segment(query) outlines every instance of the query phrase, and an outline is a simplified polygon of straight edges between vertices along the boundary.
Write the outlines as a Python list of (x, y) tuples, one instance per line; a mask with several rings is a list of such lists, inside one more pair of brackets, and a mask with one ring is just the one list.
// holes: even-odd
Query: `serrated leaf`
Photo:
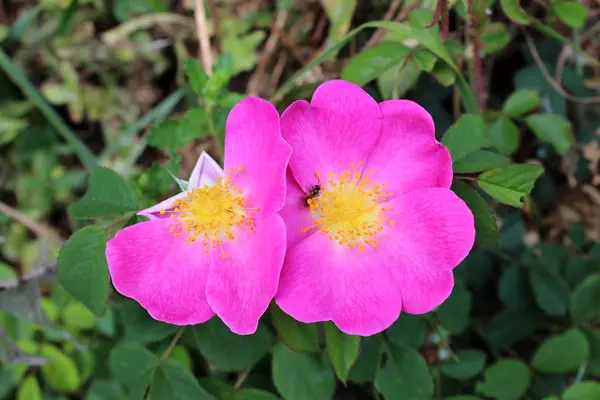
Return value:
[(500, 3), (502, 9), (508, 18), (517, 23), (523, 25), (527, 25), (531, 22), (530, 18), (521, 7), (520, 0), (501, 0)]
[(459, 160), (453, 163), (453, 169), (455, 173), (473, 173), (485, 171), (494, 168), (502, 167), (510, 164), (511, 160), (503, 155), (487, 150), (475, 150)]
[(530, 193), (534, 186), (537, 179), (545, 170), (541, 167), (533, 165), (520, 164), (518, 165), (512, 165), (487, 171), (479, 175), (477, 179), (478, 184), (484, 191), (497, 200), (503, 203), (517, 207), (523, 206), (522, 198)]
[(218, 369), (224, 371), (237, 371), (244, 370), (251, 367), (267, 354), (271, 346), (271, 337), (267, 329), (263, 324), (259, 324), (257, 331), (251, 335), (238, 335), (233, 333), (218, 318), (214, 318), (205, 323), (188, 328), (186, 334), (190, 335), (193, 342), (208, 362)]
[(468, 325), (472, 303), (471, 294), (462, 284), (457, 284), (448, 299), (438, 307), (438, 312), (441, 324), (446, 329), (451, 333), (455, 335), (459, 335), (465, 330)]
[(141, 346), (132, 344), (120, 344), (112, 349), (109, 358), (109, 368), (112, 376), (124, 385), (132, 399), (138, 400), (142, 399), (151, 380), (155, 369), (159, 362), (159, 358), (149, 351)]
[(478, 375), (484, 368), (486, 360), (486, 354), (478, 350), (464, 350), (456, 353), (456, 359), (452, 358), (445, 361), (441, 366), (441, 372), (446, 376), (462, 381), (471, 379)]
[(518, 89), (510, 95), (510, 96), (504, 103), (502, 110), (505, 114), (511, 117), (517, 117), (533, 110), (539, 106), (540, 102), (540, 98), (537, 91), (529, 89)]
[(562, 277), (545, 269), (539, 268), (532, 268), (530, 271), (530, 279), (533, 290), (534, 297), (539, 307), (548, 314), (557, 316), (561, 316), (565, 314), (568, 308), (569, 302), (569, 287)]
[(589, 320), (600, 317), (600, 273), (595, 273), (586, 277), (576, 289), (571, 296), (570, 310), (572, 319), (575, 324), (581, 324)]
[(335, 372), (339, 379), (345, 383), (350, 369), (356, 361), (358, 356), (360, 344), (360, 336), (348, 335), (340, 331), (334, 324), (329, 322), (325, 324), (325, 335), (327, 350)]
[(74, 298), (80, 301), (95, 314), (99, 316), (103, 315), (108, 303), (109, 287), (108, 268), (105, 257), (106, 241), (104, 230), (97, 226), (88, 226), (76, 232), (63, 246), (59, 254), (57, 263), (58, 275), (63, 286)]
[(138, 204), (134, 192), (124, 179), (110, 169), (98, 167), (91, 174), (88, 184), (88, 189), (84, 196), (77, 202), (69, 205), (69, 213), (73, 218), (82, 219), (91, 219), (119, 215), (138, 210)]
[(196, 59), (188, 58), (185, 65), (185, 70), (191, 86), (194, 91), (197, 95), (202, 96), (204, 87), (209, 78), (203, 68)]
[(494, 148), (495, 148), (501, 153), (505, 155), (510, 155), (518, 149), (520, 142), (520, 136), (518, 127), (509, 119), (501, 116), (490, 128), (490, 137)]
[(552, 4), (552, 8), (557, 17), (563, 22), (573, 28), (579, 29), (583, 27), (588, 17), (588, 10), (585, 5), (578, 1), (563, 1), (559, 0)]
[(528, 116), (525, 120), (526, 124), (541, 141), (551, 143), (559, 153), (564, 154), (568, 151), (570, 146), (576, 141), (573, 133), (573, 129), (571, 123), (559, 115), (546, 113), (542, 114), (535, 114)]
[(81, 378), (77, 366), (73, 360), (62, 352), (57, 348), (48, 344), (44, 344), (39, 352), (41, 356), (50, 361), (41, 367), (42, 376), (47, 384), (57, 391), (70, 393), (78, 390), (81, 384)]
[(499, 247), (500, 235), (496, 221), (493, 213), (489, 206), (474, 188), (462, 181), (455, 179), (451, 188), (467, 205), (474, 215), (475, 223), (476, 239), (477, 243), (487, 248), (496, 249)]
[(278, 391), (285, 400), (326, 400), (332, 398), (335, 390), (335, 378), (333, 372), (329, 366), (323, 363), (315, 356), (305, 353), (297, 353), (291, 350), (281, 343), (277, 343), (273, 352), (272, 365), (273, 382)]
[(487, 129), (482, 116), (474, 114), (464, 114), (456, 123), (449, 128), (442, 138), (442, 143), (447, 147), (450, 152), (453, 162), (460, 160), (469, 154), (484, 147), (488, 147), (492, 144), (487, 133)]
[(361, 86), (380, 76), (381, 74), (395, 65), (409, 54), (410, 49), (397, 42), (384, 42), (373, 46), (366, 50), (359, 53), (347, 62), (342, 71), (341, 78)]
[(589, 345), (585, 336), (578, 329), (572, 329), (562, 334), (552, 336), (545, 340), (539, 347), (535, 353), (531, 362), (532, 367), (541, 372), (548, 373), (565, 373), (574, 370), (587, 361), (589, 354)]
[(149, 394), (149, 398), (153, 400), (212, 400), (216, 399), (202, 388), (191, 373), (179, 364), (168, 360), (163, 360), (159, 365), (154, 372)]
[(316, 324), (307, 324), (299, 322), (283, 312), (277, 305), (273, 304), (270, 309), (273, 325), (279, 337), (287, 346), (296, 351), (320, 352), (319, 338)]
[(529, 386), (531, 378), (529, 369), (523, 362), (516, 360), (501, 360), (485, 370), (484, 375), (484, 381), (476, 384), (476, 391), (487, 396), (497, 400), (515, 400), (521, 398)]

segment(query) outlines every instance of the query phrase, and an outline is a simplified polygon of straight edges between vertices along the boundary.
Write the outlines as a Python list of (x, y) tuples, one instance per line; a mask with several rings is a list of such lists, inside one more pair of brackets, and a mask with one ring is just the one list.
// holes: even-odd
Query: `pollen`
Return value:
[(172, 225), (171, 231), (175, 237), (184, 237), (186, 242), (191, 243), (202, 240), (204, 246), (204, 250), (207, 254), (218, 248), (222, 257), (226, 257), (223, 247), (223, 240), (235, 240), (235, 233), (240, 227), (249, 231), (254, 231), (255, 222), (254, 218), (258, 208), (249, 207), (241, 191), (232, 184), (233, 180), (242, 169), (238, 168), (235, 172), (231, 168), (228, 175), (213, 185), (206, 185), (197, 189), (190, 190), (185, 198), (174, 200), (173, 209), (167, 211), (161, 210), (161, 214), (169, 213), (171, 218), (177, 219), (181, 223)]
[[(384, 205), (393, 194), (385, 189), (385, 184), (371, 182), (371, 178), (375, 171), (361, 171), (363, 163), (359, 161), (357, 164), (352, 163), (349, 169), (336, 176), (332, 174), (327, 175), (327, 183), (318, 196), (307, 200), (310, 211), (314, 216), (314, 221), (313, 225), (303, 228), (305, 232), (312, 228), (316, 228), (325, 233), (329, 239), (362, 252), (368, 247), (374, 249), (380, 244), (377, 236), (385, 227), (394, 225), (394, 221), (389, 219), (384, 215), (393, 207)], [(314, 174), (321, 182), (321, 176), (318, 172)]]

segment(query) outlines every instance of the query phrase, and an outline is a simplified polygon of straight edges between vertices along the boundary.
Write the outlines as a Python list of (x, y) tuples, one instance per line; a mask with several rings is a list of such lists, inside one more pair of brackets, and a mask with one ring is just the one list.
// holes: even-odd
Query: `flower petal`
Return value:
[(256, 331), (259, 319), (267, 309), (277, 290), (280, 273), (286, 249), (285, 226), (281, 217), (276, 214), (270, 214), (263, 219), (257, 220), (254, 232), (243, 229), (236, 233), (236, 238), (232, 241), (223, 241), (223, 247), (226, 255), (224, 259), (215, 252), (206, 289), (206, 295), (209, 303), (214, 311), (233, 332), (239, 334), (251, 334)]
[(389, 100), (379, 104), (383, 117), (381, 136), (370, 157), (365, 168), (369, 170), (375, 170), (372, 180), (385, 183), (387, 189), (394, 194), (429, 187), (440, 187), (449, 188), (452, 182), (452, 161), (447, 148), (436, 140), (434, 123), (429, 113), (419, 105), (409, 100)]
[(281, 136), (279, 125), (279, 116), (277, 110), (268, 102), (256, 97), (250, 97), (243, 100), (232, 109), (228, 117), (226, 125), (225, 154), (225, 170), (243, 168), (233, 181), (234, 185), (243, 191), (243, 195), (252, 207), (259, 207), (262, 212), (277, 212), (283, 207), (285, 200), (285, 173), (291, 153), (291, 148)]
[(291, 247), (311, 234), (315, 230), (312, 229), (307, 232), (303, 232), (303, 228), (313, 225), (314, 221), (306, 204), (305, 193), (301, 189), (288, 167), (287, 176), (287, 187), (286, 204), (279, 213), (283, 217), (286, 227), (287, 246)]
[(401, 308), (401, 292), (385, 260), (379, 257), (382, 253), (363, 253), (332, 241), (323, 232), (317, 232), (288, 250), (281, 276), (279, 289), (275, 299), (282, 310), (301, 322), (307, 323), (331, 320), (345, 333), (367, 336), (380, 332), (388, 327), (398, 318)]
[(366, 162), (379, 137), (381, 126), (381, 113), (375, 100), (357, 85), (341, 80), (333, 80), (324, 83), (317, 88), (309, 105), (306, 101), (298, 101), (289, 106), (281, 116), (281, 128), (283, 137), (293, 148), (290, 166), (301, 188), (306, 191), (312, 185), (318, 183), (314, 172), (319, 172), (325, 178), (329, 173), (338, 174), (348, 169), (351, 163)]
[(416, 264), (403, 263), (400, 273), (400, 277), (397, 281), (402, 295), (402, 311), (412, 314), (422, 314), (430, 312), (441, 304), (448, 298), (452, 291), (454, 283), (453, 274), (451, 270), (420, 269)]
[(137, 215), (144, 216), (151, 220), (170, 218), (170, 214), (161, 214), (160, 211), (161, 209), (168, 210), (172, 210), (174, 201), (178, 199), (182, 199), (188, 196), (188, 190), (177, 194), (149, 208), (137, 212)]
[(154, 319), (177, 325), (199, 324), (206, 321), (214, 315), (206, 300), (205, 288), (210, 266), (210, 257), (203, 252), (202, 242), (186, 243), (183, 237), (175, 238), (170, 231), (172, 225), (179, 223), (172, 219), (160, 219), (136, 224), (119, 231), (114, 238), (107, 242), (106, 255), (113, 284), (118, 292), (139, 302)]
[(224, 174), (223, 170), (215, 160), (207, 153), (203, 151), (200, 156), (194, 168), (188, 183), (188, 189), (194, 189), (202, 187), (205, 185), (212, 185), (222, 178)]

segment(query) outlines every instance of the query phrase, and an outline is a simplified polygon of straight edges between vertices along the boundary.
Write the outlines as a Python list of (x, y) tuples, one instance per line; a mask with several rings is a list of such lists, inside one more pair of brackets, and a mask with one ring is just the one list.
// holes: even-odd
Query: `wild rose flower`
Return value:
[(186, 191), (138, 213), (150, 219), (121, 230), (107, 245), (106, 253), (111, 277), (117, 291), (138, 301), (154, 319), (177, 325), (197, 324), (207, 321), (216, 313), (234, 333), (247, 334), (255, 332), (259, 319), (268, 306), (276, 291), (286, 246), (285, 227), (282, 219), (277, 213), (285, 203), (285, 172), (291, 152), (290, 146), (281, 138), (278, 112), (271, 104), (258, 98), (248, 98), (236, 105), (231, 112), (226, 123), (225, 172), (206, 153), (201, 156), (193, 172)]
[(449, 189), (453, 177), (451, 159), (446, 148), (434, 139), (434, 124), (430, 115), (416, 103), (405, 100), (390, 100), (378, 104), (358, 86), (344, 81), (330, 81), (320, 85), (310, 102), (296, 101), (281, 116), (282, 136), (293, 148), (288, 176), (286, 205), (281, 212), (287, 226), (288, 248), (275, 301), (285, 313), (304, 323), (331, 320), (345, 333), (368, 336), (386, 329), (398, 318), (401, 310), (413, 314), (428, 313), (448, 297), (453, 287), (453, 268), (465, 258), (474, 243), (474, 218), (467, 205)]

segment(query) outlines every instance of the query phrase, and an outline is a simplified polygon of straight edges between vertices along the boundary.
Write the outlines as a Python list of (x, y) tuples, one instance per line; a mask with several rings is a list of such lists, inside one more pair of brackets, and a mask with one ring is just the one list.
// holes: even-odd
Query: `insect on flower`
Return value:
[(322, 185), (319, 177), (317, 173), (317, 175), (318, 183), (310, 186), (304, 197), (306, 207), (310, 207), (311, 204), (313, 199), (317, 198), (320, 194), (322, 189)]

